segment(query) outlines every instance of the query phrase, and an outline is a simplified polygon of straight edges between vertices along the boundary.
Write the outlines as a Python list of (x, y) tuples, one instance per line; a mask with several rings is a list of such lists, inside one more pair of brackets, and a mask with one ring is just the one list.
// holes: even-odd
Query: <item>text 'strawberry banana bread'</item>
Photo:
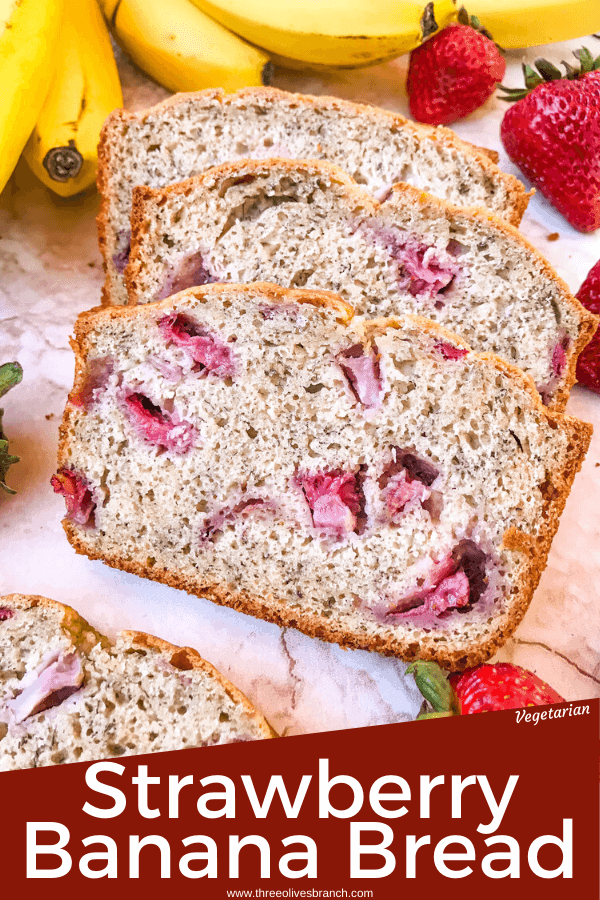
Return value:
[(274, 731), (244, 696), (194, 650), (174, 646), (144, 633), (123, 632), (114, 645), (88, 625), (73, 609), (45, 598), (10, 594), (0, 599), (0, 771), (226, 743), (274, 737)]
[(105, 298), (112, 303), (125, 303), (126, 297), (122, 276), (129, 252), (131, 193), (136, 184), (158, 187), (178, 182), (218, 164), (241, 158), (264, 158), (274, 156), (294, 158), (324, 158), (338, 164), (376, 196), (384, 196), (394, 182), (404, 181), (461, 205), (485, 206), (517, 226), (530, 198), (521, 183), (495, 166), (496, 155), (463, 142), (450, 130), (419, 125), (389, 111), (332, 98), (305, 96), (262, 87), (227, 95), (218, 90), (176, 96), (152, 108), (133, 114), (120, 110), (113, 112), (104, 126), (99, 152), (100, 163), (98, 181), (103, 200), (99, 221), (101, 246), (107, 271)]
[(327, 163), (275, 160), (246, 162), (219, 167), (199, 177), (165, 189), (138, 188), (134, 193), (132, 254), (127, 276), (132, 304), (163, 298), (187, 287), (207, 283), (269, 281), (288, 287), (333, 289), (354, 306), (356, 313), (371, 316), (411, 314), (426, 316), (465, 338), (477, 352), (493, 352), (531, 374), (547, 406), (563, 409), (574, 381), (577, 355), (595, 330), (597, 319), (585, 310), (537, 251), (515, 229), (484, 211), (458, 209), (407, 186), (397, 186), (387, 202), (379, 205), (339, 169)]
[(79, 317), (75, 331), (76, 375), (62, 425), (55, 490), (66, 498), (66, 535), (78, 552), (282, 625), (350, 647), (370, 649), (408, 659), (420, 657), (459, 667), (485, 660), (507, 639), (523, 616), (540, 575), (571, 484), (590, 440), (591, 426), (545, 410), (530, 379), (498, 358), (474, 354), (463, 341), (422, 318), (354, 322), (351, 308), (334, 294), (257, 285), (213, 285), (192, 289), (155, 304), (92, 311)]

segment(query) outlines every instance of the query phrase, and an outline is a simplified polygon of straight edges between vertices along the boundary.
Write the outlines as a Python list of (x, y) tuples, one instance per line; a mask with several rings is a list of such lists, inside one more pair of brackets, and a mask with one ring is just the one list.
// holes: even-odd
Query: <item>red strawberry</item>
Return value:
[(502, 99), (516, 103), (505, 114), (501, 127), (501, 138), (508, 155), (527, 177), (573, 226), (583, 232), (591, 232), (600, 227), (600, 56), (595, 61), (587, 48), (574, 52), (581, 64), (578, 70), (563, 61), (567, 73), (564, 77), (557, 68), (543, 59), (535, 60), (539, 75), (529, 66), (524, 65), (525, 89), (502, 88), (508, 95)]
[(486, 664), (477, 666), (449, 677), (435, 662), (415, 662), (406, 671), (414, 675), (416, 684), (427, 702), (426, 709), (420, 713), (418, 718), (429, 718), (509, 709), (563, 702), (563, 698), (548, 685), (531, 672), (509, 663)]
[[(577, 381), (600, 394), (600, 327), (590, 342), (584, 349), (580, 355), (577, 364)], [(598, 261), (588, 274), (577, 295), (581, 303), (592, 313), (600, 315), (600, 261)]]
[(461, 714), (467, 714), (564, 702), (562, 697), (534, 674), (518, 666), (507, 663), (498, 663), (493, 665), (482, 665), (469, 669), (462, 673), (451, 676), (449, 680), (457, 695), (459, 700)]
[(505, 62), (498, 49), (487, 32), (476, 30), (480, 23), (474, 18), (470, 19), (462, 8), (458, 23), (449, 26), (411, 52), (407, 82), (410, 110), (416, 120), (434, 125), (447, 124), (469, 115), (482, 105), (492, 94), (497, 83), (501, 81), (505, 72)]

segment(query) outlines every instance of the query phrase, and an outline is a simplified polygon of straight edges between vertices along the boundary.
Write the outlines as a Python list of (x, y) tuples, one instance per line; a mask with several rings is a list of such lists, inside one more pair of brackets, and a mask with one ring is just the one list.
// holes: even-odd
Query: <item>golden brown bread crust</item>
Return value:
[[(216, 680), (234, 703), (241, 705), (258, 726), (265, 739), (279, 737), (261, 713), (255, 708), (248, 698), (195, 650), (189, 647), (179, 647), (152, 635), (134, 631), (122, 631), (120, 636), (138, 648), (155, 650), (164, 655), (173, 667), (183, 671), (194, 670), (204, 672)], [(7, 604), (15, 608), (28, 609), (42, 607), (62, 614), (61, 628), (71, 637), (78, 648), (86, 655), (97, 642), (107, 648), (111, 646), (109, 639), (96, 630), (71, 607), (41, 596), (31, 595), (10, 594), (0, 598), (0, 605)]]
[[(377, 217), (384, 205), (371, 197), (353, 179), (337, 166), (326, 161), (296, 160), (274, 158), (267, 160), (244, 160), (223, 164), (180, 183), (161, 188), (140, 187), (134, 188), (131, 218), (132, 231), (130, 260), (124, 275), (129, 297), (128, 303), (134, 306), (138, 292), (136, 279), (142, 263), (139, 242), (146, 229), (146, 210), (148, 204), (164, 202), (170, 196), (187, 196), (205, 183), (236, 178), (242, 172), (255, 171), (257, 178), (275, 165), (293, 174), (299, 171), (306, 173), (321, 172), (331, 180), (344, 188), (350, 200), (370, 209), (372, 214)], [(577, 358), (597, 330), (600, 318), (589, 312), (571, 292), (565, 281), (559, 277), (542, 254), (527, 240), (517, 228), (485, 209), (473, 207), (458, 207), (407, 184), (398, 184), (393, 187), (393, 197), (386, 201), (386, 209), (394, 204), (411, 208), (421, 206), (424, 210), (433, 211), (436, 217), (448, 220), (459, 218), (480, 222), (513, 239), (527, 249), (540, 272), (555, 283), (563, 298), (580, 321), (579, 338), (566, 350), (566, 376), (560, 388), (554, 396), (548, 409), (560, 411), (564, 410), (572, 387), (576, 380)]]
[[(380, 635), (366, 637), (359, 633), (350, 633), (324, 616), (287, 608), (285, 603), (272, 596), (261, 597), (242, 590), (235, 591), (225, 584), (208, 582), (198, 577), (188, 578), (175, 571), (148, 565), (119, 555), (104, 555), (97, 553), (82, 540), (81, 531), (65, 518), (63, 524), (67, 538), (77, 553), (102, 561), (115, 568), (162, 583), (281, 626), (295, 628), (309, 636), (338, 644), (344, 648), (369, 650), (406, 660), (433, 659), (449, 669), (463, 669), (488, 660), (510, 637), (524, 616), (546, 564), (550, 547), (575, 476), (581, 465), (591, 439), (592, 426), (569, 416), (548, 410), (543, 404), (532, 379), (521, 370), (491, 354), (472, 354), (474, 364), (491, 365), (529, 393), (538, 411), (553, 427), (565, 429), (569, 436), (565, 471), (556, 471), (544, 491), (543, 521), (538, 536), (532, 536), (512, 527), (504, 534), (503, 547), (523, 554), (508, 610), (495, 627), (494, 634), (470, 647), (445, 645), (433, 635), (426, 634), (419, 640)], [(293, 301), (309, 303), (341, 312), (347, 324), (352, 320), (352, 308), (329, 292), (317, 292), (300, 289), (288, 290), (265, 284), (237, 285), (211, 284), (181, 292), (197, 297), (231, 291), (268, 293), (275, 302)], [(76, 373), (72, 394), (81, 390), (85, 376), (86, 337), (96, 323), (104, 319), (131, 318), (171, 306), (172, 297), (155, 303), (134, 307), (99, 308), (81, 314), (76, 323), (72, 346), (76, 356)], [(380, 333), (387, 328), (399, 328), (404, 320), (458, 347), (469, 348), (465, 341), (429, 320), (414, 316), (400, 318), (371, 320), (365, 323), (365, 336)], [(60, 431), (58, 458), (59, 468), (67, 459), (69, 423), (73, 407), (67, 403)]]
[(54, 612), (60, 613), (62, 617), (60, 625), (62, 629), (73, 641), (82, 652), (87, 653), (97, 642), (103, 646), (108, 646), (109, 642), (107, 638), (95, 629), (78, 613), (71, 607), (39, 595), (23, 595), (14, 593), (0, 597), (0, 606), (8, 604), (16, 608), (27, 609), (33, 609), (37, 607), (41, 607)]
[[(254, 99), (259, 102), (273, 102), (279, 99), (294, 105), (317, 106), (321, 108), (374, 118), (388, 120), (393, 130), (408, 129), (423, 139), (437, 141), (446, 146), (458, 150), (478, 161), (487, 175), (501, 180), (504, 184), (510, 199), (511, 209), (506, 218), (515, 226), (519, 225), (534, 190), (527, 192), (523, 184), (517, 178), (497, 168), (498, 155), (495, 151), (482, 148), (462, 140), (451, 130), (442, 126), (435, 127), (413, 122), (398, 114), (381, 108), (344, 100), (329, 96), (317, 96), (305, 94), (294, 94), (274, 88), (258, 87), (244, 89), (229, 95), (220, 89), (176, 94), (154, 106), (134, 113), (119, 108), (109, 115), (102, 128), (98, 150), (97, 186), (101, 196), (101, 204), (97, 220), (100, 249), (103, 257), (105, 270), (108, 262), (107, 238), (108, 232), (108, 209), (109, 197), (108, 174), (110, 166), (110, 143), (112, 126), (117, 122), (127, 122), (144, 118), (193, 99), (213, 99), (223, 104), (231, 104), (237, 99)], [(111, 303), (108, 278), (103, 289), (103, 303)]]

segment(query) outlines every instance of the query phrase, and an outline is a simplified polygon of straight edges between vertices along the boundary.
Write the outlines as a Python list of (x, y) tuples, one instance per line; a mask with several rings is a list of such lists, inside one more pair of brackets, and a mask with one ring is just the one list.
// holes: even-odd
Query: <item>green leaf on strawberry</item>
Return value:
[[(10, 466), (19, 461), (19, 457), (10, 454), (8, 440), (3, 430), (2, 422), (4, 410), (0, 408), (0, 488), (11, 495), (17, 493), (6, 485), (6, 475)], [(21, 366), (17, 363), (6, 363), (0, 367), (0, 397), (22, 380), (23, 373)]]

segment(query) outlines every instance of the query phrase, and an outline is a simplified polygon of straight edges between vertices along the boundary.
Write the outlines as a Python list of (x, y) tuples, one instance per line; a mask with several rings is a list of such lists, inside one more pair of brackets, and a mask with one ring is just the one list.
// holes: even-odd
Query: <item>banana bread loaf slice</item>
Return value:
[(158, 187), (173, 184), (221, 163), (248, 157), (324, 158), (338, 164), (375, 196), (383, 196), (395, 181), (404, 181), (461, 205), (487, 206), (512, 224), (518, 225), (530, 198), (520, 181), (496, 167), (496, 155), (460, 140), (451, 130), (416, 124), (386, 110), (327, 97), (305, 96), (262, 87), (225, 95), (220, 89), (176, 96), (152, 108), (133, 114), (120, 109), (111, 114), (103, 129), (100, 146), (98, 184), (103, 198), (99, 221), (100, 241), (106, 268), (105, 300), (116, 304), (127, 302), (122, 276), (129, 252), (131, 193), (135, 185)]
[(395, 186), (388, 201), (379, 205), (338, 168), (320, 161), (247, 161), (219, 167), (199, 177), (165, 189), (138, 188), (134, 193), (132, 254), (127, 274), (131, 304), (160, 299), (184, 288), (213, 281), (241, 283), (266, 280), (283, 286), (332, 289), (353, 305), (357, 313), (369, 316), (416, 314), (430, 318), (465, 338), (475, 350), (493, 352), (531, 374), (546, 405), (563, 409), (575, 377), (577, 356), (594, 332), (598, 320), (576, 300), (540, 254), (513, 228), (485, 211), (459, 209), (408, 186)]
[(463, 341), (426, 320), (411, 317), (375, 321), (353, 320), (352, 309), (334, 294), (257, 285), (205, 285), (153, 304), (98, 310), (80, 316), (75, 328), (76, 374), (62, 425), (55, 489), (67, 504), (66, 534), (77, 551), (121, 569), (160, 581), (253, 615), (345, 646), (374, 650), (406, 659), (434, 659), (455, 668), (486, 660), (508, 638), (524, 614), (542, 570), (565, 500), (590, 439), (590, 425), (545, 410), (529, 377), (491, 355), (477, 356)]
[(123, 632), (114, 645), (88, 625), (73, 609), (46, 598), (13, 594), (0, 599), (0, 771), (56, 764), (273, 737), (270, 726), (243, 695), (193, 649), (176, 647), (144, 633)]

